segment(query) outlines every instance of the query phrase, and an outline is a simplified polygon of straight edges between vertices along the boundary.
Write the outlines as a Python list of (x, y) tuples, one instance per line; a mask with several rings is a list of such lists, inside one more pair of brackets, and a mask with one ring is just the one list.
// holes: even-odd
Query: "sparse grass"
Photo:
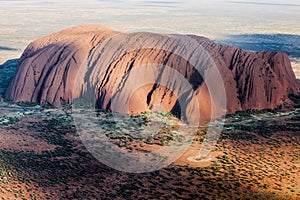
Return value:
[[(55, 150), (49, 150), (41, 152), (14, 151), (0, 148), (0, 196), (13, 194), (16, 199), (55, 199), (59, 193), (59, 198), (66, 199), (76, 199), (105, 197), (116, 199), (137, 198), (142, 196), (146, 199), (151, 198), (165, 198), (170, 199), (174, 198), (215, 199), (287, 199), (300, 197), (299, 186), (296, 181), (299, 168), (300, 137), (296, 134), (300, 126), (298, 121), (286, 121), (279, 123), (275, 121), (270, 124), (252, 122), (255, 128), (251, 128), (251, 122), (224, 131), (218, 145), (218, 149), (224, 153), (211, 166), (204, 168), (191, 168), (187, 166), (183, 167), (173, 165), (155, 172), (142, 174), (129, 174), (116, 171), (105, 166), (96, 160), (82, 145), (69, 115), (52, 117), (41, 117), (37, 122), (24, 124), (22, 121), (15, 124), (0, 127), (1, 132), (22, 122), (23, 130), (15, 137), (22, 137), (22, 134), (29, 134), (37, 139), (56, 146)], [(178, 140), (175, 127), (162, 128), (159, 133), (152, 137), (144, 138), (134, 137), (129, 133), (124, 133), (124, 127), (129, 125), (125, 123), (121, 125), (108, 118), (99, 120), (99, 124), (112, 131), (106, 133), (109, 138), (124, 148), (134, 152), (141, 145), (168, 145), (168, 141)], [(134, 130), (138, 130), (142, 126), (146, 126), (150, 117), (148, 113), (143, 116), (137, 116), (131, 117), (137, 125)], [(201, 143), (201, 138), (206, 134), (199, 134), (194, 141)], [(244, 114), (249, 118), (253, 118)]]
[(291, 196), (286, 194), (284, 194), (277, 192), (277, 193), (269, 191), (265, 191), (261, 190), (263, 191), (259, 191), (251, 193), (247, 193), (241, 196), (242, 199), (247, 200), (279, 200), (290, 200), (291, 198)]

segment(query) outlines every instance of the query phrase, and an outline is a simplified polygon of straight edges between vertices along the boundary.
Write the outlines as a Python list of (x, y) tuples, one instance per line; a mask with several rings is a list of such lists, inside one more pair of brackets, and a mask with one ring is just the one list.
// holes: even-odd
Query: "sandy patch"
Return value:
[(199, 155), (199, 150), (200, 152), (201, 145), (197, 144), (198, 145), (193, 145), (189, 147), (187, 151), (177, 160), (172, 164), (180, 166), (186, 166), (196, 168), (200, 167), (202, 168), (210, 166), (214, 161), (218, 160), (218, 158), (216, 157), (223, 155), (223, 153), (221, 152), (216, 151), (212, 151), (205, 157), (200, 160), (196, 159), (192, 159)]

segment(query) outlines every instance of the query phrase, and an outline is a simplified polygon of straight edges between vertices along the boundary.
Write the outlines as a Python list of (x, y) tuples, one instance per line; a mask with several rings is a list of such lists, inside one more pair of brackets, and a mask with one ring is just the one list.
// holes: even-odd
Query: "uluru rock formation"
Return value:
[(37, 102), (41, 104), (48, 103), (57, 107), (63, 102), (72, 103), (75, 98), (91, 96), (99, 108), (128, 113), (139, 113), (159, 106), (163, 107), (161, 110), (188, 115), (198, 110), (202, 119), (206, 120), (217, 117), (226, 109), (227, 113), (251, 109), (259, 110), (293, 106), (293, 98), (299, 96), (299, 87), (288, 57), (285, 53), (277, 52), (251, 52), (231, 46), (219, 45), (204, 37), (189, 35), (156, 34), (147, 32), (131, 33), (118, 32), (99, 25), (89, 25), (70, 28), (44, 37), (33, 42), (28, 46), (21, 57), (15, 77), (6, 92), (6, 98), (14, 102)]

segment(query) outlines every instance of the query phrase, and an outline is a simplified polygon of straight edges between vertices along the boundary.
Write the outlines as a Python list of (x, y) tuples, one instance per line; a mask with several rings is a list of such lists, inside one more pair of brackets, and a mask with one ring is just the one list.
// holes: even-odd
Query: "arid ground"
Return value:
[[(223, 132), (212, 154), (213, 159), (211, 163), (189, 163), (186, 159), (189, 153), (196, 150), (203, 140), (205, 133), (205, 128), (198, 131), (190, 150), (177, 161), (168, 167), (155, 172), (140, 174), (133, 174), (117, 171), (102, 164), (91, 155), (82, 144), (71, 116), (65, 110), (57, 110), (38, 107), (23, 107), (29, 105), (11, 106), (1, 111), (0, 142), (0, 199), (104, 199), (300, 199), (300, 193), (300, 111), (282, 114), (269, 112), (263, 113), (253, 113), (245, 112), (227, 117)], [(172, 135), (167, 137), (168, 131), (164, 130), (163, 135), (159, 135), (152, 140), (144, 142), (143, 147), (167, 145), (167, 140), (172, 140)], [(115, 143), (119, 142), (121, 147), (132, 150), (139, 146), (131, 138), (121, 136), (112, 138)]]

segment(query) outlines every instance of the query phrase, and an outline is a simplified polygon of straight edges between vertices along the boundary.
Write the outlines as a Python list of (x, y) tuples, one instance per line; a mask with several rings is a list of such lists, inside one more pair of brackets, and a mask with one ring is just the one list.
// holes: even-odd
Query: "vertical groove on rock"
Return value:
[[(192, 99), (191, 92), (175, 79), (175, 71), (182, 75), (187, 80), (203, 108), (218, 101), (207, 94), (206, 80), (214, 64), (222, 77), (227, 97), (217, 97), (227, 99), (227, 109), (229, 113), (250, 109), (273, 109), (279, 107), (288, 107), (293, 105), (293, 99), (299, 96), (299, 84), (296, 79), (287, 55), (280, 52), (250, 52), (236, 47), (217, 44), (204, 37), (189, 35), (169, 35), (146, 33), (122, 33), (114, 31), (99, 25), (88, 25), (71, 28), (46, 36), (31, 43), (24, 52), (19, 63), (16, 75), (6, 92), (6, 98), (14, 102), (27, 101), (42, 103), (49, 103), (59, 107), (63, 101), (70, 103), (76, 98), (89, 93), (94, 94), (99, 108), (110, 109), (113, 97), (127, 90), (126, 84), (130, 77), (130, 72), (142, 66), (153, 65), (156, 75), (154, 83), (141, 89), (136, 88), (135, 98), (140, 98), (136, 102), (141, 102), (139, 112), (148, 109), (152, 103), (160, 103), (166, 106), (167, 111), (171, 111), (177, 115), (181, 112), (178, 99), (184, 100), (188, 105)], [(171, 90), (179, 91), (182, 95), (175, 98), (176, 94)], [(164, 81), (167, 87), (156, 84)], [(142, 73), (140, 78), (149, 75)], [(210, 78), (214, 78), (214, 74), (210, 74)], [(167, 71), (168, 67), (174, 71)]]

